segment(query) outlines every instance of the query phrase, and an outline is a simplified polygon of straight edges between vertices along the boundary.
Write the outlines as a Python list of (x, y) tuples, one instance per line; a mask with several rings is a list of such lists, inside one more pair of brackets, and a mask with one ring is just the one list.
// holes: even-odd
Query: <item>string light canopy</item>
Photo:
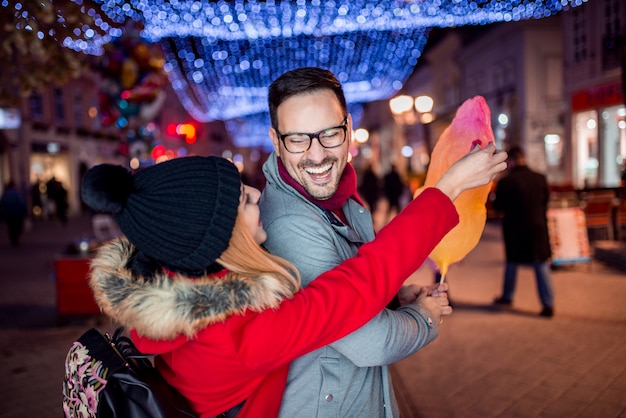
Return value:
[(358, 31), (385, 31), (403, 29), (473, 25), (547, 17), (568, 7), (582, 4), (585, 0), (417, 0), (298, 0), (292, 1), (270, 0), (219, 0), (97, 0), (102, 6), (102, 10), (113, 20), (122, 22), (129, 18), (145, 24), (144, 36), (153, 41), (171, 37), (206, 37), (226, 40), (267, 39), (305, 35), (323, 36), (343, 34)]
[(143, 27), (142, 36), (149, 41), (160, 43), (165, 51), (165, 69), (172, 85), (189, 114), (198, 121), (224, 120), (236, 145), (244, 146), (268, 142), (267, 89), (272, 80), (287, 70), (304, 66), (326, 67), (336, 74), (344, 86), (347, 102), (355, 104), (391, 97), (399, 90), (414, 68), (426, 43), (429, 28), (487, 24), (546, 17), (582, 3), (586, 0), (352, 0), (298, 0), (292, 1), (270, 0), (219, 0), (94, 0), (109, 19), (120, 24), (129, 19), (140, 22)]
[(340, 35), (317, 37), (301, 35), (288, 38), (225, 41), (216, 39), (191, 37), (168, 38), (162, 41), (165, 52), (165, 69), (168, 73), (173, 87), (192, 116), (199, 121), (224, 120), (261, 112), (267, 110), (267, 88), (275, 77), (290, 69), (306, 66), (319, 66), (332, 70), (343, 85), (348, 102), (365, 102), (383, 98), (402, 88), (402, 83), (415, 66), (427, 39), (425, 28), (412, 30), (351, 32)]
[(201, 121), (238, 119), (237, 124), (227, 124), (227, 128), (236, 145), (247, 146), (262, 143), (266, 148), (270, 145), (267, 133), (269, 117), (267, 113), (267, 88), (277, 76), (290, 69), (306, 66), (317, 66), (331, 69), (342, 83), (348, 103), (363, 103), (388, 97), (401, 88), (404, 81), (414, 68), (427, 40), (427, 29), (422, 28), (410, 30), (349, 32), (341, 35), (317, 37), (302, 35), (286, 38), (225, 41), (211, 38), (183, 37), (168, 38), (161, 41), (165, 54), (165, 70), (175, 91), (186, 109), (194, 119)]

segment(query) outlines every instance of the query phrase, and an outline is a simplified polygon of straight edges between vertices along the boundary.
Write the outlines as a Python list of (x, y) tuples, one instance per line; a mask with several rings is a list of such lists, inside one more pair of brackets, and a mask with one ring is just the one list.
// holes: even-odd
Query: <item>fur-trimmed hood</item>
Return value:
[(118, 238), (103, 245), (91, 263), (90, 274), (90, 285), (94, 293), (95, 299), (103, 313), (126, 328), (133, 329), (139, 334), (154, 340), (171, 340), (182, 335), (191, 338), (199, 331), (211, 324), (222, 321), (235, 314), (241, 314), (248, 309), (259, 312), (269, 308), (276, 308), (284, 299), (292, 296), (295, 290), (272, 276), (266, 275), (252, 277), (230, 272), (208, 275), (197, 278), (191, 278), (175, 273), (160, 272), (150, 279), (134, 276), (128, 267), (130, 261), (136, 252), (136, 248), (125, 238)]

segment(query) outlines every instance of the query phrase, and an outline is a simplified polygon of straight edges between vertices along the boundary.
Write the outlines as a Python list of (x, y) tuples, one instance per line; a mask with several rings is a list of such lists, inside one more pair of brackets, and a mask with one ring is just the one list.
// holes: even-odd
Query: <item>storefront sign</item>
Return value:
[(611, 106), (619, 104), (624, 104), (624, 96), (621, 83), (619, 82), (615, 82), (609, 84), (598, 86), (572, 93), (572, 111), (580, 111)]

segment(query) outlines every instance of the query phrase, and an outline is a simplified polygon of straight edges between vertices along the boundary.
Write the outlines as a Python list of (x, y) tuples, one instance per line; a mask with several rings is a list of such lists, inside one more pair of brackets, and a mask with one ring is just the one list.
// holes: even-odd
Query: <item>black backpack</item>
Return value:
[(148, 355), (141, 354), (127, 336), (122, 336), (123, 328), (118, 328), (113, 335), (103, 334), (98, 329), (92, 328), (83, 334), (78, 340), (74, 342), (67, 355), (65, 365), (65, 377), (63, 385), (63, 408), (65, 417), (124, 418), (184, 418), (197, 417), (186, 399), (167, 383), (154, 367)]

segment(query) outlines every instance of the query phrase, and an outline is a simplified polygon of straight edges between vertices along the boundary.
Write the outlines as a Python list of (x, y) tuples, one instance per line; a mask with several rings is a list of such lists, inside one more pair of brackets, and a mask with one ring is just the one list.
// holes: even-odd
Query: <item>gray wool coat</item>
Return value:
[[(393, 311), (386, 309), (360, 329), (332, 344), (305, 355), (292, 363), (279, 417), (331, 417), (390, 418), (399, 416), (387, 365), (413, 354), (436, 338), (438, 332), (412, 304)], [(351, 199), (344, 205), (343, 210), (351, 226), (332, 225), (324, 211), (281, 180), (278, 171), (276, 154), (272, 153), (262, 168), (267, 181), (260, 202), (261, 216), (268, 238), (264, 245), (269, 251), (290, 261), (299, 269), (304, 287), (321, 274), (355, 255), (360, 245), (374, 238), (371, 213)]]

